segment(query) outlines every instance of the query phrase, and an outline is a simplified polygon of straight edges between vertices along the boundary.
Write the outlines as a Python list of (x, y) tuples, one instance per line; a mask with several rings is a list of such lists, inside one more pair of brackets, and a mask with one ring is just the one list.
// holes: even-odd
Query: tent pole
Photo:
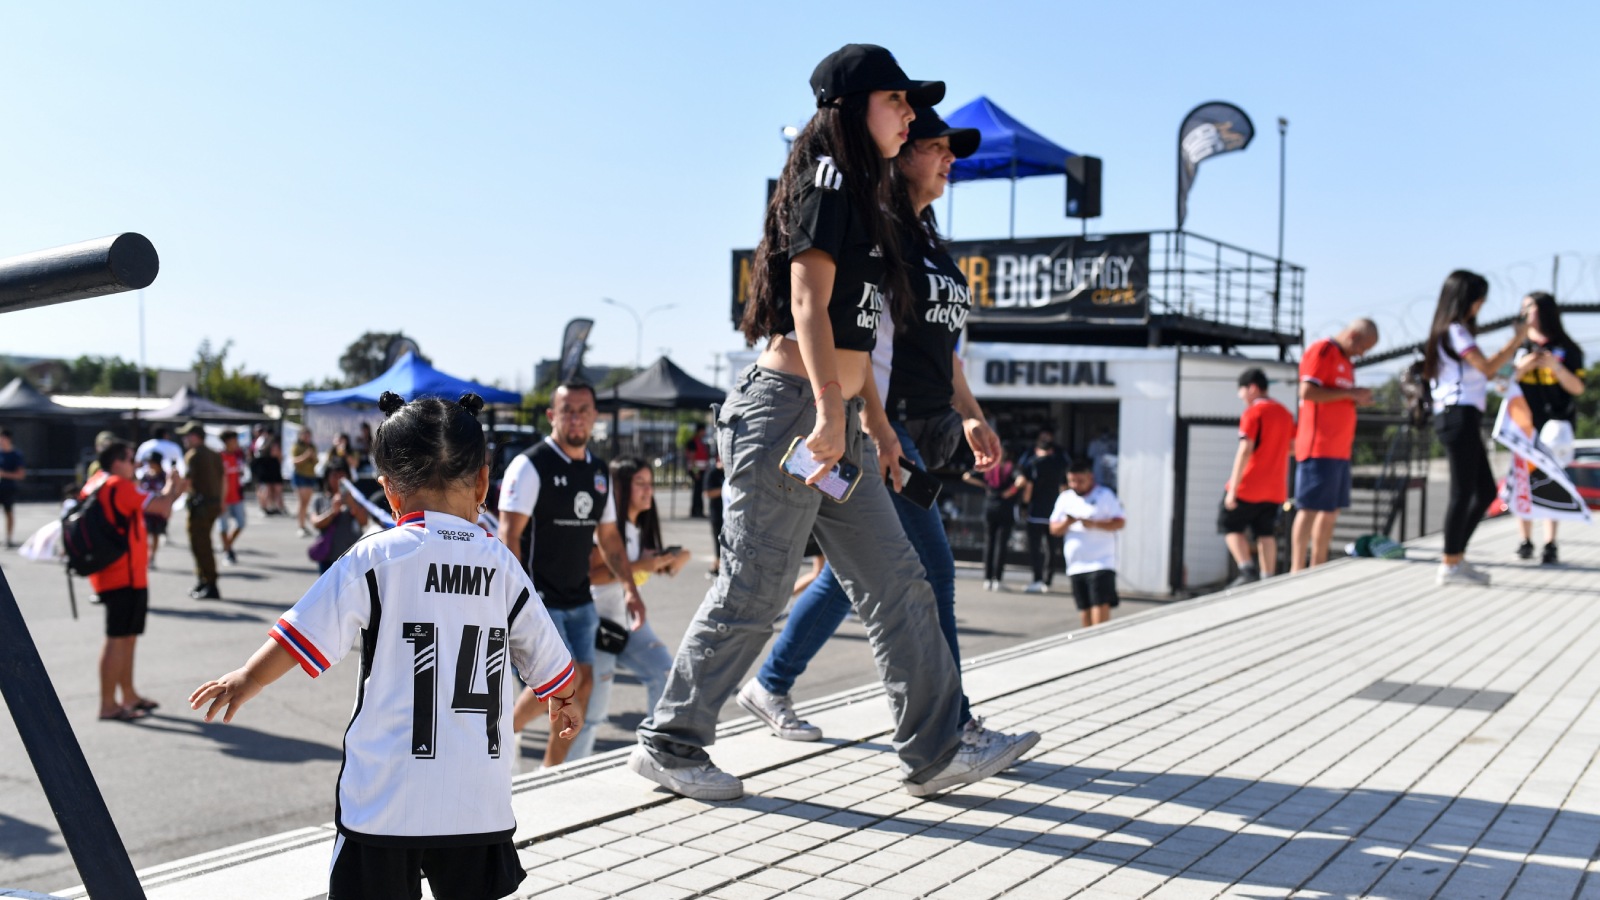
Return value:
[(1017, 168), (1016, 158), (1014, 155), (1011, 164), (1011, 174), (1010, 227), (1010, 238), (1015, 239), (1015, 192), (1017, 176), (1016, 174)]

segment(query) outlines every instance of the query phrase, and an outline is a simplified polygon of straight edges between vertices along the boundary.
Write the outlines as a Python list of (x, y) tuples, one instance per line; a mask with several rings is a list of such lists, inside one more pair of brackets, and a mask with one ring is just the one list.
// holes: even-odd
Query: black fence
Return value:
[(1235, 327), (1281, 334), (1299, 335), (1302, 331), (1305, 268), (1278, 259), (1189, 232), (1165, 231), (1150, 233), (1150, 314), (1181, 315)]

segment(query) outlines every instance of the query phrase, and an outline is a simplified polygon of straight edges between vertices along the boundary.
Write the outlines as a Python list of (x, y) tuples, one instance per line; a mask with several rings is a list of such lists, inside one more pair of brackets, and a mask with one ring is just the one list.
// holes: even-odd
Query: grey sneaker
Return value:
[(1012, 735), (989, 729), (984, 725), (982, 717), (974, 716), (963, 727), (962, 742), (984, 745), (997, 741), (1014, 741), (1020, 744), (1021, 748), (1018, 752), (1019, 757), (1035, 746), (1040, 741), (1040, 735), (1032, 730)]
[(1225, 586), (1229, 588), (1235, 588), (1244, 586), (1261, 580), (1260, 568), (1255, 564), (1251, 563), (1239, 567), (1239, 574)]
[(1436, 576), (1436, 585), (1456, 585), (1489, 586), (1491, 577), (1486, 573), (1472, 568), (1464, 562), (1455, 566), (1441, 565)]
[(699, 800), (734, 800), (743, 797), (742, 781), (737, 777), (723, 771), (710, 763), (684, 768), (667, 768), (660, 765), (643, 746), (636, 746), (629, 758), (629, 769), (678, 795)]
[[(993, 732), (988, 733), (997, 737), (985, 742), (969, 740), (965, 733), (954, 756), (946, 766), (924, 783), (903, 782), (906, 789), (914, 797), (930, 797), (966, 784), (975, 783), (1003, 771), (1012, 765), (1031, 744), (1024, 745), (1024, 736), (1008, 736)], [(1033, 734), (1033, 741), (1037, 742), (1038, 736)]]
[(1048, 593), (1048, 587), (1043, 581), (1034, 581), (1026, 587), (1025, 592), (1029, 594)]
[(739, 705), (764, 723), (780, 738), (793, 741), (817, 741), (824, 735), (820, 728), (800, 719), (793, 709), (789, 696), (772, 694), (762, 687), (756, 679), (751, 679), (740, 691), (736, 698)]

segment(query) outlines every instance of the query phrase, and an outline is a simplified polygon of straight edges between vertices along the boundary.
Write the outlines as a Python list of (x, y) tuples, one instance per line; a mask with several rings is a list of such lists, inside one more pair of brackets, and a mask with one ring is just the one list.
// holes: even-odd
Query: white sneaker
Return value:
[(667, 768), (660, 765), (643, 746), (636, 746), (629, 758), (629, 769), (678, 795), (699, 800), (733, 800), (743, 797), (742, 783), (739, 778), (723, 771), (710, 763), (684, 768)]
[(820, 728), (800, 719), (793, 709), (789, 696), (772, 694), (762, 687), (756, 679), (751, 679), (740, 691), (736, 698), (739, 705), (766, 724), (780, 738), (793, 741), (817, 741), (824, 735)]
[(1021, 745), (1018, 756), (1032, 749), (1040, 741), (1040, 735), (1033, 731), (1021, 732), (1015, 736), (989, 729), (984, 726), (982, 717), (974, 716), (963, 727), (962, 742), (984, 745), (997, 741), (1015, 741)]
[(1048, 593), (1048, 588), (1043, 581), (1034, 581), (1026, 587), (1025, 592), (1031, 594)]
[(994, 583), (993, 580), (987, 579), (983, 581), (983, 589), (987, 591), (992, 591)]
[(927, 797), (942, 793), (963, 785), (977, 782), (999, 773), (1012, 765), (1026, 748), (1019, 738), (990, 732), (998, 737), (982, 743), (972, 740), (964, 733), (955, 755), (945, 767), (924, 783), (903, 782), (905, 789), (914, 797)]
[(1454, 566), (1441, 565), (1436, 576), (1436, 585), (1458, 585), (1489, 586), (1491, 577), (1486, 573), (1471, 568), (1464, 563)]

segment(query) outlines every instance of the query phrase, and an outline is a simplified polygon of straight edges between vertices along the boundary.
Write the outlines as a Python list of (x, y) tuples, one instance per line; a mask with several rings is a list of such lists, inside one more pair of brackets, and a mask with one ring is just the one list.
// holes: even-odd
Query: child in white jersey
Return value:
[(483, 400), (469, 393), (456, 403), (430, 398), (409, 403), (387, 392), (378, 403), (386, 415), (371, 448), (397, 526), (353, 545), (274, 626), (267, 641), (242, 668), (203, 685), (190, 696), (191, 707), (228, 722), (245, 702), (297, 665), (314, 678), (358, 644), (362, 670), (356, 708), (345, 734), (335, 819), (339, 831), (330, 872), (329, 900), (420, 897), (423, 874), (440, 900), (493, 900), (513, 893), (525, 876), (510, 840), (515, 827), (510, 792), (517, 744), (511, 721), (513, 679), (506, 676), (508, 661), (551, 702), (552, 729), (569, 738), (582, 728), (581, 711), (572, 704), (574, 666), (525, 573), (503, 544), (474, 523), (489, 484), (484, 435), (476, 417)]

